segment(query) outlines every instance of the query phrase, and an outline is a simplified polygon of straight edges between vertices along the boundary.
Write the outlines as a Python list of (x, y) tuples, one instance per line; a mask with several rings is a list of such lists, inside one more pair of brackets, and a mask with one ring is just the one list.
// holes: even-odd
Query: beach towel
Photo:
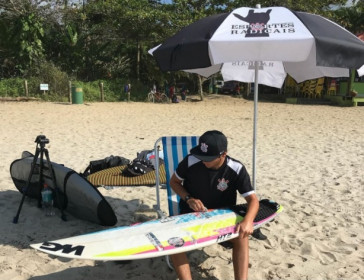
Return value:
[[(156, 182), (156, 178), (154, 170), (145, 174), (133, 177), (129, 177), (122, 174), (123, 170), (128, 166), (127, 165), (119, 166), (110, 168), (91, 174), (87, 178), (93, 185), (98, 186), (155, 186)], [(164, 164), (160, 168), (160, 180), (162, 184), (166, 184), (166, 176)]]

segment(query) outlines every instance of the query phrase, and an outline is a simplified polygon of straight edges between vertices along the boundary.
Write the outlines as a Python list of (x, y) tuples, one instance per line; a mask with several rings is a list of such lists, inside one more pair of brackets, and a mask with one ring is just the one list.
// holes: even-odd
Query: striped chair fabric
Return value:
[[(179, 163), (183, 158), (189, 154), (190, 149), (197, 145), (199, 137), (197, 136), (166, 136), (158, 139), (155, 144), (155, 154), (157, 155), (159, 152), (159, 146), (161, 141), (162, 143), (163, 154), (166, 174), (166, 186), (167, 190), (168, 200), (169, 215), (171, 216), (179, 214), (179, 196), (174, 192), (170, 186), (169, 182)], [(160, 216), (165, 216), (161, 210), (160, 205), (160, 198), (159, 194), (160, 180), (159, 167), (158, 163), (155, 170), (156, 172), (156, 190), (157, 202), (156, 209)]]

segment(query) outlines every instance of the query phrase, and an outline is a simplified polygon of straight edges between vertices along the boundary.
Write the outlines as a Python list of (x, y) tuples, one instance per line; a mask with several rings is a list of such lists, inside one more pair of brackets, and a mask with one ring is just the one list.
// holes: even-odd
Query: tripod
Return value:
[(34, 157), (31, 166), (31, 168), (25, 188), (23, 189), (23, 193), (21, 201), (16, 215), (13, 220), (13, 223), (18, 223), (19, 216), (26, 196), (28, 192), (32, 176), (33, 176), (37, 163), (39, 157), (39, 183), (38, 208), (42, 207), (41, 200), (42, 202), (41, 192), (42, 188), (44, 164), (44, 154), (46, 157), (47, 166), (49, 170), (51, 175), (51, 179), (55, 190), (55, 197), (60, 208), (61, 212), (61, 216), (62, 220), (66, 221), (66, 216), (64, 213), (64, 205), (60, 203), (59, 194), (59, 189), (56, 183), (54, 171), (50, 160), (48, 151), (44, 146), (49, 143), (49, 139), (48, 139), (43, 135), (38, 135), (35, 140), (36, 144), (36, 149)]

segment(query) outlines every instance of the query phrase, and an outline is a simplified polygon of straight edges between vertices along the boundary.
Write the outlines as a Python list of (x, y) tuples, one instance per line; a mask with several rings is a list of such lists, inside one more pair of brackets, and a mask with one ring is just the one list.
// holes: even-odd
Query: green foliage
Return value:
[(76, 28), (70, 25), (67, 25), (66, 27), (66, 31), (65, 38), (66, 42), (71, 46), (75, 46), (77, 44), (78, 38), (78, 34)]
[(24, 86), (24, 80), (20, 78), (9, 78), (11, 79), (0, 80), (0, 96), (3, 97), (14, 97), (23, 96), (25, 95)]
[(67, 73), (63, 72), (57, 67), (53, 63), (43, 61), (45, 62), (40, 62), (33, 66), (26, 72), (24, 76), (31, 81), (29, 84), (29, 92), (35, 94), (40, 92), (39, 85), (41, 84), (49, 84), (49, 90), (48, 95), (53, 96), (68, 97), (68, 88), (69, 78)]
[(355, 6), (343, 8), (336, 10), (333, 12), (333, 16), (336, 22), (344, 27), (354, 33), (357, 33), (364, 32), (364, 2), (360, 2)]
[(42, 41), (42, 37), (44, 36), (44, 32), (41, 19), (33, 13), (31, 13), (19, 17), (16, 22), (16, 24), (12, 34), (12, 40), (15, 44), (15, 49), (18, 53), (18, 61), (20, 62), (19, 67), (22, 72), (32, 65), (44, 56), (44, 51)]
[[(261, 0), (263, 1), (258, 1), (261, 7), (268, 7), (279, 6), (286, 7), (293, 10), (297, 11), (301, 11), (319, 14), (323, 16), (330, 5), (343, 5), (348, 1), (344, 0), (278, 0)], [(229, 3), (227, 6), (229, 10), (233, 8), (242, 7), (240, 6), (249, 7), (256, 7), (257, 1), (249, 0), (236, 0), (232, 1), (228, 1)]]
[(100, 93), (99, 86), (97, 81), (87, 83), (79, 81), (73, 81), (72, 84), (74, 86), (80, 87), (82, 88), (84, 101), (92, 102), (96, 102), (100, 101)]
[[(85, 82), (77, 80), (71, 82), (71, 86), (76, 86), (82, 88), (84, 102), (100, 102), (101, 98), (100, 83), (103, 83), (104, 97), (104, 102), (112, 102), (127, 101), (127, 96), (124, 92), (124, 86), (127, 82), (132, 84), (130, 99), (132, 101), (145, 101), (147, 95), (150, 90), (151, 89), (142, 83), (137, 81), (129, 81), (121, 79), (117, 79), (115, 80), (102, 80), (89, 82)], [(49, 82), (49, 91), (44, 92), (40, 90), (40, 84), (45, 83), (40, 77), (32, 77), (27, 80), (29, 96), (39, 98), (46, 101), (61, 102), (68, 102), (69, 98), (69, 89), (68, 87), (69, 81), (66, 81), (67, 84), (63, 90), (55, 92), (53, 84)], [(18, 97), (25, 96), (25, 90), (24, 83), (25, 79), (17, 78), (12, 78), (8, 79), (0, 80), (0, 97)]]
[(105, 102), (112, 102), (127, 101), (127, 96), (124, 92), (124, 85), (128, 83), (132, 84), (131, 90), (130, 101), (144, 101), (150, 89), (146, 88), (142, 83), (135, 81), (129, 81), (121, 79), (117, 79), (115, 80), (102, 80), (90, 82), (74, 81), (73, 80), (72, 85), (76, 85), (82, 87), (84, 100), (86, 102), (97, 102), (101, 101), (100, 83), (103, 83), (104, 99)]

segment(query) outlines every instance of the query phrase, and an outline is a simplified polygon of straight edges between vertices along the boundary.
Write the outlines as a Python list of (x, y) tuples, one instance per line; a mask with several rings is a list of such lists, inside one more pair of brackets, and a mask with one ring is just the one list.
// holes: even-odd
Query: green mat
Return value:
[[(134, 177), (129, 177), (122, 175), (122, 171), (126, 168), (126, 164), (122, 166), (119, 166), (106, 169), (96, 172), (88, 176), (87, 178), (93, 185), (98, 186), (104, 185), (107, 186), (131, 186), (156, 185), (156, 180), (155, 172), (154, 170), (143, 175), (138, 176)], [(160, 184), (166, 184), (166, 176), (164, 164), (160, 166)]]

